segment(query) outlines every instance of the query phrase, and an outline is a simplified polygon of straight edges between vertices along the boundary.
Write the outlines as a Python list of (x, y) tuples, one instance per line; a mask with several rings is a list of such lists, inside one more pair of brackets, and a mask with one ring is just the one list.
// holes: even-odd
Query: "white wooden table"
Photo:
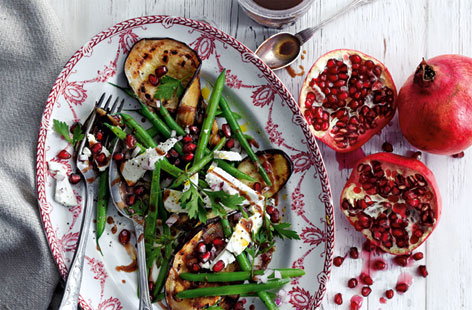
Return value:
[[(422, 57), (432, 57), (439, 54), (454, 53), (472, 56), (472, 0), (378, 0), (373, 4), (353, 11), (321, 30), (304, 48), (307, 52), (305, 59), (298, 62), (308, 69), (316, 58), (327, 51), (343, 47), (362, 50), (387, 64), (399, 88), (419, 63)], [(426, 244), (420, 248), (425, 254), (425, 261), (430, 273), (427, 279), (417, 277), (409, 291), (404, 296), (397, 296), (386, 304), (380, 304), (379, 298), (385, 290), (394, 286), (400, 273), (398, 268), (390, 265), (388, 271), (378, 272), (374, 277), (373, 291), (361, 309), (452, 309), (472, 309), (472, 269), (470, 263), (472, 256), (472, 158), (470, 150), (463, 159), (423, 154), (423, 161), (435, 172), (443, 198), (443, 215), (438, 227)], [(122, 20), (142, 15), (165, 14), (207, 20), (253, 49), (276, 30), (267, 29), (252, 22), (239, 8), (236, 0), (99, 0), (49, 0), (60, 18), (65, 37), (70, 39), (70, 55), (95, 34)], [(344, 170), (340, 171), (333, 151), (320, 143), (330, 178), (336, 210), (336, 255), (343, 255), (350, 246), (361, 246), (363, 237), (350, 226), (339, 210), (338, 202), (340, 191), (350, 171)], [(333, 267), (330, 284), (323, 305), (325, 309), (347, 309), (350, 297), (356, 292), (346, 288), (347, 279), (359, 274), (362, 267), (361, 261), (346, 260), (340, 268)], [(366, 154), (380, 152), (383, 141), (388, 141), (393, 144), (395, 153), (402, 154), (414, 149), (402, 138), (396, 119), (362, 148)], [(318, 22), (322, 18), (342, 7), (349, 0), (316, 0), (310, 12), (286, 31), (295, 32)], [(291, 78), (285, 70), (276, 72), (297, 98), (303, 77)], [(333, 304), (333, 296), (338, 292), (343, 292), (344, 304), (340, 307)]]

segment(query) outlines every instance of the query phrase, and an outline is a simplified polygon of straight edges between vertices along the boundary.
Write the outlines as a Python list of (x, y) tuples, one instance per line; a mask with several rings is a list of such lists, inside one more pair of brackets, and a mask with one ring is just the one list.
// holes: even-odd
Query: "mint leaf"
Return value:
[(53, 122), (53, 130), (61, 136), (68, 142), (74, 145), (73, 140), (70, 136), (69, 130), (69, 126), (64, 122), (54, 119)]
[(183, 86), (181, 81), (177, 79), (171, 77), (167, 75), (165, 75), (160, 79), (160, 83), (157, 87), (157, 89), (154, 95), (154, 98), (161, 100), (165, 99), (168, 100), (174, 97), (179, 97), (183, 94), (184, 90), (184, 86)]
[(290, 239), (300, 240), (298, 233), (292, 230), (288, 229), (291, 225), (288, 223), (282, 223), (278, 224), (271, 224), (274, 229), (274, 234), (279, 237), (283, 239), (285, 238)]

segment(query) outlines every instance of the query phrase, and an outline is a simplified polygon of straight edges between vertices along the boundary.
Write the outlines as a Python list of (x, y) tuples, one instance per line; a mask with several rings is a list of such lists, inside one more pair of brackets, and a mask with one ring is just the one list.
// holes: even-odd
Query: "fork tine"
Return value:
[(103, 93), (99, 99), (96, 103), (95, 105), (96, 107), (100, 107), (100, 106), (102, 103), (105, 97), (106, 93)]
[(111, 107), (109, 107), (109, 110), (108, 108), (107, 113), (110, 113), (108, 114), (116, 113), (114, 112), (113, 112), (116, 108), (120, 98), (118, 96), (113, 103)]
[(115, 104), (113, 107), (112, 112), (111, 110), (110, 114), (113, 114), (121, 112), (122, 109), (124, 105), (125, 100), (123, 98), (119, 104)]
[(122, 100), (118, 108), (118, 111), (116, 112), (121, 112), (124, 106), (125, 100), (126, 99), (122, 99)]
[(112, 99), (112, 96), (110, 95), (105, 104), (102, 108), (102, 106), (99, 107), (106, 111), (108, 108)]

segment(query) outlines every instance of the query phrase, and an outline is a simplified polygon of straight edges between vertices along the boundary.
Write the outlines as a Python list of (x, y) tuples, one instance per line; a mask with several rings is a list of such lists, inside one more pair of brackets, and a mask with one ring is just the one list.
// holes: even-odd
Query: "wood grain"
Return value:
[[(338, 48), (350, 48), (362, 50), (384, 62), (389, 68), (399, 89), (423, 57), (432, 57), (439, 54), (454, 53), (472, 56), (472, 0), (378, 0), (372, 4), (351, 12), (323, 28), (303, 48), (307, 53), (305, 59), (297, 62), (307, 70), (317, 57), (330, 50)], [(429, 309), (472, 309), (472, 301), (469, 297), (472, 286), (472, 272), (469, 261), (472, 256), (472, 209), (471, 205), (472, 197), (472, 156), (467, 153), (463, 159), (423, 154), (423, 160), (436, 175), (443, 198), (443, 214), (440, 224), (427, 243), (420, 248), (426, 255), (425, 261), (430, 273), (427, 279), (415, 277), (415, 282), (407, 293), (381, 305), (379, 298), (385, 290), (394, 286), (401, 271), (389, 263), (389, 270), (375, 275), (372, 295), (365, 300), (362, 309)], [(251, 21), (241, 10), (235, 0), (174, 0), (170, 1), (154, 0), (139, 1), (133, 0), (49, 0), (61, 20), (65, 37), (70, 40), (71, 54), (95, 34), (119, 21), (138, 16), (157, 14), (173, 15), (206, 20), (239, 40), (252, 49), (277, 30), (264, 28)], [(335, 153), (324, 145), (320, 145), (330, 177), (336, 209), (336, 253), (343, 256), (351, 246), (361, 246), (363, 238), (352, 229), (338, 209), (338, 202), (340, 191), (350, 171), (338, 169)], [(361, 272), (362, 264), (360, 260), (346, 260), (341, 268), (334, 267), (323, 309), (346, 309), (350, 298), (355, 292), (346, 288), (347, 280)], [(396, 117), (381, 133), (373, 138), (363, 149), (366, 155), (380, 151), (383, 142), (388, 141), (393, 144), (395, 153), (403, 154), (414, 149), (402, 138)], [(316, 0), (310, 11), (296, 23), (284, 30), (294, 32), (314, 24), (346, 4), (348, 0)], [(291, 78), (286, 71), (279, 71), (278, 75), (296, 97), (304, 77)], [(341, 307), (334, 305), (333, 298), (337, 292), (343, 293), (345, 304)], [(407, 272), (414, 273), (413, 267)]]

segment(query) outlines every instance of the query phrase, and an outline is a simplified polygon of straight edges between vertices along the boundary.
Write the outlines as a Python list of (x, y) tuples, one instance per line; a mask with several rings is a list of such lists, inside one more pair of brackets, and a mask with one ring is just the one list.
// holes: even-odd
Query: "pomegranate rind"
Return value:
[(313, 125), (308, 125), (313, 135), (334, 150), (338, 152), (344, 153), (353, 151), (359, 148), (367, 142), (374, 135), (387, 125), (394, 116), (395, 115), (396, 107), (397, 89), (390, 73), (383, 63), (377, 59), (362, 52), (351, 49), (336, 49), (326, 53), (317, 59), (310, 69), (300, 90), (299, 99), (299, 104), (302, 115), (305, 117), (305, 112), (306, 108), (305, 103), (307, 94), (313, 89), (310, 85), (310, 81), (318, 76), (326, 67), (327, 61), (332, 58), (341, 59), (350, 55), (355, 54), (359, 55), (364, 60), (369, 60), (373, 61), (375, 65), (379, 65), (382, 69), (381, 79), (383, 86), (389, 87), (393, 92), (394, 97), (392, 110), (395, 111), (388, 117), (384, 116), (375, 118), (377, 125), (377, 127), (373, 129), (368, 129), (365, 133), (360, 135), (356, 143), (351, 144), (347, 147), (343, 148), (338, 146), (329, 130), (321, 131), (316, 131)]
[[(363, 235), (374, 244), (386, 252), (396, 255), (403, 255), (411, 252), (422, 244), (430, 235), (437, 225), (441, 216), (442, 204), (441, 196), (433, 172), (419, 160), (385, 152), (367, 156), (359, 161), (355, 166), (341, 194), (340, 203), (341, 209), (352, 226), (356, 228), (356, 221), (357, 217), (353, 215), (342, 207), (343, 202), (347, 199), (350, 203), (354, 203), (354, 198), (365, 197), (366, 193), (363, 191), (359, 181), (360, 173), (357, 168), (361, 165), (370, 163), (374, 161), (380, 162), (384, 171), (388, 169), (392, 171), (396, 171), (405, 176), (419, 174), (423, 176), (427, 183), (427, 187), (432, 192), (431, 199), (428, 201), (434, 214), (434, 224), (428, 228), (420, 238), (418, 242), (405, 248), (396, 247), (394, 242), (393, 247), (387, 247), (377, 240), (373, 238), (371, 231), (368, 229), (359, 230)], [(379, 198), (384, 202), (390, 202), (385, 198)], [(358, 192), (360, 187), (362, 192)]]
[(441, 55), (426, 61), (426, 64), (432, 67), (435, 73), (435, 77), (428, 87), (422, 87), (414, 82), (415, 72), (410, 76), (400, 90), (397, 102), (399, 113), (399, 121), (401, 130), (406, 139), (414, 146), (421, 150), (431, 153), (442, 155), (451, 155), (459, 153), (472, 145), (472, 87), (472, 58), (459, 55)]

